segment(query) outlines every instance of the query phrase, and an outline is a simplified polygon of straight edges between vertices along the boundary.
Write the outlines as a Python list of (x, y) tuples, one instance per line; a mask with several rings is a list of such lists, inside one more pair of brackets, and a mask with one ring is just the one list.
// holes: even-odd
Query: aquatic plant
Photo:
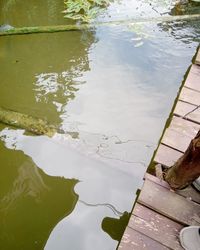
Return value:
[(4, 109), (0, 107), (0, 122), (6, 124), (10, 126), (14, 126), (25, 130), (38, 135), (46, 135), (50, 137), (52, 137), (56, 132), (57, 131), (55, 127), (51, 125), (50, 125), (44, 120), (30, 116), (29, 115), (20, 113), (15, 111), (9, 110)]
[(108, 6), (109, 2), (109, 0), (65, 0), (65, 3), (64, 1), (66, 8), (67, 9), (62, 12), (65, 13), (65, 18), (68, 18), (76, 20), (80, 20), (87, 23), (91, 22), (98, 14), (102, 12), (103, 8), (104, 7)]
[(200, 0), (191, 0), (189, 1), (179, 1), (175, 4), (174, 8), (171, 9), (171, 14), (174, 15), (184, 15), (199, 14), (200, 12)]

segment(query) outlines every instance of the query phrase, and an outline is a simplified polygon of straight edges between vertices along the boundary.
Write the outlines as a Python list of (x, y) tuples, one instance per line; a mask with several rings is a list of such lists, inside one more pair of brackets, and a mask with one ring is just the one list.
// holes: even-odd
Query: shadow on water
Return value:
[(127, 212), (125, 212), (118, 218), (105, 217), (102, 222), (102, 226), (101, 224), (103, 231), (104, 231), (108, 234), (109, 234), (111, 238), (117, 241), (120, 241), (124, 231), (127, 225), (131, 214)]
[(66, 179), (62, 177), (57, 177), (49, 176), (36, 166), (30, 158), (26, 156), (20, 151), (15, 151), (7, 149), (0, 142), (1, 158), (1, 170), (0, 181), (1, 185), (0, 194), (0, 216), (1, 220), (0, 235), (0, 249), (8, 250), (13, 249), (19, 250), (24, 249), (43, 249), (52, 230), (55, 226), (62, 218), (67, 216), (73, 211), (78, 199), (78, 195), (74, 192), (74, 188), (78, 181), (74, 179)]
[[(116, 204), (116, 198), (124, 193), (121, 189), (124, 177), (127, 180), (126, 174), (113, 169), (88, 158), (78, 154), (67, 146), (58, 144), (55, 139), (42, 136), (34, 137), (23, 135), (23, 131), (10, 129), (3, 129), (1, 132), (1, 138), (4, 142), (6, 147), (14, 150), (8, 150), (3, 147), (0, 149), (3, 155), (2, 161), (6, 165), (12, 165), (12, 171), (8, 167), (1, 169), (10, 179), (10, 171), (12, 175), (13, 166), (18, 169), (10, 182), (6, 177), (1, 184), (4, 189), (12, 190), (5, 192), (1, 200), (1, 206), (6, 211), (15, 206), (11, 218), (5, 214), (1, 214), (5, 224), (11, 227), (4, 229), (0, 232), (1, 244), (10, 247), (7, 241), (7, 237), (4, 232), (12, 236), (16, 234), (13, 238), (13, 242), (22, 242), (17, 239), (18, 234), (15, 232), (18, 227), (23, 226), (24, 230), (20, 231), (21, 240), (25, 237), (27, 231), (32, 241), (28, 243), (35, 247), (35, 249), (40, 249), (39, 243), (37, 245), (33, 243), (40, 242), (45, 232), (48, 239), (51, 232), (50, 239), (44, 249), (53, 249), (57, 246), (64, 250), (66, 246), (72, 246), (72, 249), (87, 249), (87, 240), (85, 246), (85, 237), (93, 235), (95, 239), (100, 240), (100, 247), (96, 248), (101, 250), (104, 243), (98, 234), (100, 234), (100, 224), (114, 240), (119, 240), (125, 227), (124, 215), (113, 206), (112, 202)], [(68, 210), (69, 206), (64, 201), (63, 195), (66, 194), (66, 197), (72, 197), (64, 190), (65, 184), (63, 190), (60, 188), (59, 179), (75, 185), (77, 181), (72, 179), (74, 177), (80, 181), (75, 188), (79, 198), (78, 203), (74, 202), (73, 206), (74, 210), (73, 213), (66, 212), (58, 217), (56, 208), (62, 209), (64, 205)], [(49, 216), (52, 218), (56, 217), (54, 232), (50, 231), (46, 232), (44, 227), (45, 224), (36, 213), (38, 212), (47, 222)], [(18, 224), (18, 218), (25, 213), (25, 223)], [(51, 175), (51, 177), (47, 175), (41, 170), (33, 164), (32, 159), (37, 165), (43, 168), (45, 172)], [(77, 234), (81, 234), (78, 243), (74, 238)], [(110, 203), (99, 203), (99, 200), (105, 200), (110, 200)], [(54, 187), (56, 191), (53, 194), (53, 180), (57, 180)], [(113, 176), (112, 185), (112, 189), (110, 189), (110, 177)], [(114, 225), (114, 221), (119, 228), (111, 229)], [(31, 160), (22, 153), (22, 151), (27, 155), (31, 156)], [(68, 179), (56, 177), (56, 175), (63, 176)], [(109, 214), (109, 218), (104, 221), (105, 216)], [(37, 229), (35, 226), (36, 222), (40, 224)], [(108, 236), (103, 236), (103, 240), (107, 240)], [(37, 234), (30, 234), (33, 229)], [(8, 160), (7, 151), (12, 164)], [(133, 182), (132, 178), (129, 178), (129, 183)], [(13, 182), (14, 189), (5, 186), (12, 186)], [(111, 196), (112, 192), (115, 192), (115, 197)], [(48, 202), (46, 196), (50, 192)], [(70, 188), (71, 195), (75, 193)], [(85, 202), (85, 200), (90, 200), (94, 202)], [(22, 249), (27, 249), (23, 244)], [(17, 133), (21, 133), (19, 139)], [(27, 204), (24, 200), (27, 196)], [(54, 198), (56, 192), (58, 197)], [(33, 206), (35, 202), (37, 207)], [(63, 242), (60, 243), (60, 237)]]

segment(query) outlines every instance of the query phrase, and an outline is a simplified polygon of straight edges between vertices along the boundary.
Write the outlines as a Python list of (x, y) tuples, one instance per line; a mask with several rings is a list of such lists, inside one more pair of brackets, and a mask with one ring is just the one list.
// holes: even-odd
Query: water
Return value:
[[(104, 26), (81, 32), (70, 32), (0, 37), (0, 107), (42, 118), (63, 131), (50, 138), (46, 136), (35, 136), (23, 130), (0, 123), (0, 153), (1, 157), (0, 174), (0, 249), (7, 250), (13, 249), (80, 250), (100, 249), (111, 250), (116, 248), (124, 225), (127, 220), (127, 212), (131, 211), (137, 189), (142, 186), (142, 178), (157, 144), (186, 70), (190, 64), (198, 44), (199, 34), (199, 22), (187, 23), (177, 22), (175, 23), (148, 23), (119, 26)], [(17, 27), (24, 26), (45, 25), (70, 23), (62, 17), (63, 1), (31, 1), (27, 3), (17, 0), (1, 1), (0, 23)], [(151, 4), (147, 1), (124, 1), (113, 3), (98, 20), (119, 20), (132, 17), (153, 17), (170, 11), (174, 5), (169, 1), (155, 1)]]

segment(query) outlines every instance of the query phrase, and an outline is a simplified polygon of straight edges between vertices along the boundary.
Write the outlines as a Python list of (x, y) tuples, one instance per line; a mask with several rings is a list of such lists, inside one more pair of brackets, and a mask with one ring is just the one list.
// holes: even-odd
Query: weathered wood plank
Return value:
[[(189, 185), (189, 186), (181, 190), (177, 190), (176, 193), (184, 197), (189, 200), (191, 200), (195, 202), (200, 204), (200, 195), (199, 193), (193, 186)], [(150, 174), (146, 173), (144, 177), (144, 179), (146, 179), (155, 183), (159, 185), (168, 189), (170, 189), (170, 185), (169, 187), (168, 183), (163, 180), (161, 180), (155, 176), (154, 176)]]
[(200, 204), (200, 195), (198, 191), (191, 185), (189, 185), (189, 186), (181, 190), (177, 190), (176, 193), (184, 197), (189, 200), (191, 200), (199, 204)]
[(190, 70), (184, 85), (186, 87), (196, 90), (196, 91), (200, 91), (200, 66), (196, 65), (192, 65), (191, 69)]
[(186, 225), (200, 225), (200, 205), (192, 201), (188, 200), (181, 196), (171, 191), (166, 188), (156, 184), (148, 180), (145, 180), (142, 190), (138, 198), (138, 203), (139, 203), (146, 206), (163, 215), (179, 223)]
[(200, 125), (192, 122), (190, 121), (184, 120), (179, 117), (173, 116), (170, 126), (170, 128), (174, 130), (175, 131), (179, 132), (180, 134), (185, 135), (192, 138), (195, 136), (200, 128)]
[(183, 87), (180, 94), (179, 99), (179, 100), (190, 103), (191, 104), (193, 104), (199, 106), (200, 104), (200, 92), (184, 87)]
[(160, 144), (154, 158), (154, 162), (159, 163), (165, 166), (165, 167), (169, 167), (173, 165), (182, 155), (182, 153), (178, 151), (166, 146), (162, 144)]
[(181, 136), (181, 134), (174, 130), (170, 128), (168, 128), (165, 133), (164, 137), (162, 139), (162, 143), (168, 146), (173, 148), (174, 149), (179, 150), (181, 152), (185, 152), (192, 138), (192, 137), (185, 136)]
[(200, 124), (200, 107), (187, 103), (180, 101), (178, 101), (175, 108), (174, 113), (174, 114), (190, 121), (192, 121)]
[(121, 240), (120, 244), (118, 248), (120, 250), (168, 250), (169, 248), (148, 237), (143, 234), (136, 231), (128, 227), (127, 227)]
[(185, 152), (192, 138), (193, 139), (195, 137), (200, 128), (200, 124), (194, 123), (190, 121), (179, 118), (181, 117), (176, 117), (174, 116), (169, 127), (166, 130), (161, 142), (166, 145), (182, 152)]
[(168, 189), (170, 189), (170, 187), (166, 181), (165, 183), (165, 181), (160, 179), (155, 176), (148, 173), (145, 173), (144, 180), (148, 180), (157, 184)]
[(177, 223), (164, 216), (161, 215), (152, 210), (145, 207), (137, 203), (134, 208), (133, 213), (130, 219), (129, 223), (129, 227), (157, 241), (165, 246), (170, 248), (174, 250), (178, 250), (183, 249), (180, 244), (178, 239), (180, 230), (183, 228), (183, 225)]
[(182, 117), (186, 116), (189, 112), (191, 112), (196, 108), (198, 107), (195, 105), (180, 101), (178, 101), (176, 105), (173, 113), (178, 116)]
[(195, 61), (196, 64), (200, 65), (200, 47), (197, 53), (197, 55)]

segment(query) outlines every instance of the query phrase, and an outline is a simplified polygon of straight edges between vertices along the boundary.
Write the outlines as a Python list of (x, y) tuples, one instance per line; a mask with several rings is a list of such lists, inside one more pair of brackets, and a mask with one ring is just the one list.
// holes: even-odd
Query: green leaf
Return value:
[(64, 17), (76, 20), (81, 20), (84, 22), (89, 22), (102, 12), (103, 8), (109, 4), (109, 0), (65, 0), (64, 3), (66, 7), (66, 9), (62, 12), (65, 13)]

